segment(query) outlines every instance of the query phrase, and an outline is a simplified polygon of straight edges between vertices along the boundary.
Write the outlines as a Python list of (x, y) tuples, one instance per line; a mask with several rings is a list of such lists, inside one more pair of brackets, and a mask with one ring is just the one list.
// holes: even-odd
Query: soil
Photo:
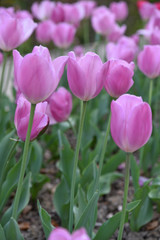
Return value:
[[(123, 190), (124, 186), (123, 183), (123, 179), (120, 179), (112, 184), (112, 189), (109, 195), (101, 197), (98, 203), (98, 217), (95, 228), (96, 232), (101, 225), (101, 224), (111, 217), (116, 213), (122, 209), (122, 204)], [(30, 201), (29, 205), (25, 208), (19, 219), (19, 225), (24, 236), (25, 240), (46, 240), (43, 231), (39, 217), (37, 209), (36, 202)], [(60, 226), (60, 220), (54, 208), (53, 203), (53, 195), (55, 191), (57, 184), (58, 186), (59, 180), (56, 176), (57, 171), (55, 164), (49, 163), (46, 169), (42, 169), (42, 173), (47, 174), (50, 179), (50, 183), (46, 183), (38, 194), (38, 198), (40, 202), (42, 207), (47, 210), (47, 211), (51, 216), (52, 221), (53, 225)], [(132, 232), (129, 227), (129, 224), (125, 224), (125, 227), (123, 236), (123, 240), (141, 240), (145, 239), (150, 240), (160, 240), (160, 215), (155, 210), (154, 216), (151, 222), (146, 225), (138, 232)], [(130, 182), (128, 201), (132, 201), (133, 195), (133, 188)], [(117, 235), (118, 231), (112, 236), (111, 240), (117, 239)]]

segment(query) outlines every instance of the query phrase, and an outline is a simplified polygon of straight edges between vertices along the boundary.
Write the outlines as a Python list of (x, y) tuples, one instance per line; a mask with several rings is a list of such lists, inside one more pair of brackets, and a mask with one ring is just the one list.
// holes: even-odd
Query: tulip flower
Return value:
[(69, 118), (72, 108), (72, 97), (68, 90), (67, 90), (63, 87), (59, 87), (58, 90), (51, 95), (48, 100), (48, 106), (50, 113), (51, 118), (53, 118), (56, 122), (60, 122), (65, 121)]
[(36, 29), (36, 38), (39, 42), (44, 43), (48, 43), (52, 40), (52, 36), (54, 31), (55, 25), (51, 20), (48, 20), (44, 21), (38, 24), (38, 27)]
[(85, 13), (85, 18), (86, 18), (90, 17), (92, 13), (94, 8), (95, 8), (96, 4), (96, 2), (94, 1), (80, 1), (79, 3), (83, 6)]
[(77, 3), (71, 4), (68, 3), (64, 4), (63, 5), (65, 18), (65, 22), (69, 23), (73, 25), (77, 28), (79, 26), (80, 22), (84, 17), (85, 15), (85, 11), (82, 5), (78, 2)]
[(107, 35), (111, 32), (113, 27), (115, 23), (115, 17), (113, 13), (106, 7), (105, 6), (101, 6), (101, 7), (96, 8), (93, 12), (91, 20), (92, 26), (95, 32), (96, 32), (103, 35)]
[(110, 33), (108, 34), (107, 39), (108, 41), (113, 42), (117, 42), (120, 38), (125, 33), (126, 29), (126, 25), (119, 26), (118, 24), (114, 24), (112, 29)]
[(72, 233), (72, 236), (66, 229), (59, 227), (55, 229), (51, 232), (51, 233), (48, 239), (49, 240), (63, 240), (61, 239), (66, 240), (90, 240), (89, 236), (87, 234), (85, 229), (83, 228), (79, 229)]
[(117, 21), (122, 21), (126, 19), (128, 15), (128, 7), (126, 2), (122, 1), (118, 2), (112, 2), (109, 7), (109, 8), (114, 15), (115, 13), (115, 17)]
[(152, 16), (153, 16), (156, 9), (156, 6), (153, 4), (149, 2), (145, 1), (142, 1), (144, 2), (140, 5), (139, 10), (140, 15), (143, 20), (147, 20)]
[(106, 55), (107, 59), (115, 58), (124, 60), (130, 63), (132, 61), (133, 61), (136, 55), (138, 49), (136, 44), (134, 40), (131, 38), (124, 36), (120, 38), (116, 44), (114, 43), (108, 43), (106, 46)]
[(53, 33), (52, 38), (52, 39), (54, 43), (57, 47), (65, 49), (69, 47), (72, 43), (73, 42), (76, 31), (75, 27), (67, 23), (60, 23), (56, 25), (55, 26)]
[(34, 21), (30, 18), (21, 18), (14, 15), (9, 14), (7, 11), (2, 11), (4, 12), (0, 13), (0, 49), (2, 49), (4, 51), (9, 51), (17, 47), (22, 44), (22, 43), (28, 39), (34, 30), (36, 28), (37, 24), (33, 22)]
[(69, 86), (74, 95), (78, 97), (80, 99), (84, 101), (87, 101), (95, 97), (99, 94), (103, 87), (104, 76), (101, 73), (101, 71), (103, 64), (100, 58), (97, 54), (90, 52), (89, 52), (84, 56), (77, 59), (73, 52), (73, 55), (69, 57), (68, 61), (67, 74)]
[(42, 21), (43, 20), (49, 19), (51, 16), (53, 10), (55, 6), (55, 3), (51, 1), (47, 0), (45, 0), (41, 2), (40, 3), (36, 2), (33, 3), (31, 9), (33, 16), (37, 18), (37, 19)]
[(152, 79), (153, 79), (160, 75), (160, 60), (159, 62), (160, 56), (160, 46), (158, 45), (146, 45), (143, 50), (139, 53), (138, 58), (138, 66), (143, 73), (148, 77)]
[(125, 94), (121, 96), (115, 101), (112, 101), (111, 106), (111, 133), (112, 137), (115, 142), (123, 151), (128, 152), (134, 152), (143, 146), (149, 139), (151, 135), (152, 131), (152, 114), (151, 109), (148, 103), (144, 102), (143, 101), (141, 97), (134, 96), (134, 95)]
[(134, 74), (134, 64), (132, 61), (130, 64), (122, 60), (118, 59), (114, 59), (110, 60), (104, 64), (103, 68), (105, 72), (105, 77), (104, 86), (109, 95), (116, 98), (127, 92), (131, 87), (133, 84), (133, 80), (132, 78)]
[(64, 67), (67, 61), (68, 57), (63, 56), (56, 59), (52, 62), (48, 49), (44, 47), (40, 46), (39, 47), (35, 46), (32, 53), (26, 55), (26, 56), (22, 57), (17, 50), (13, 51), (14, 64), (14, 68), (15, 82), (19, 89), (27, 99), (29, 101), (34, 104), (41, 102), (47, 99), (53, 92), (56, 88), (58, 84), (63, 73)]
[(53, 10), (51, 15), (51, 19), (54, 23), (58, 23), (66, 21), (65, 20), (65, 15), (64, 4), (60, 3), (62, 2), (57, 2)]
[[(17, 131), (17, 133), (19, 137), (22, 141), (25, 141), (27, 132), (30, 114), (30, 110), (31, 106), (30, 102), (28, 102), (21, 93), (17, 101), (17, 105), (15, 113), (15, 117), (14, 121)], [(30, 139), (30, 141), (34, 140), (40, 133), (46, 129), (49, 123), (49, 118), (46, 114), (47, 102), (43, 102), (36, 105), (32, 128)]]

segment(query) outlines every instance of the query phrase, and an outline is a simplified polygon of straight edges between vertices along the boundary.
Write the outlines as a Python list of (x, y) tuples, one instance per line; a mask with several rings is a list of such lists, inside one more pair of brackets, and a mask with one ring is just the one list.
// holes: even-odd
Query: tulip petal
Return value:
[(51, 233), (48, 240), (72, 240), (72, 238), (68, 231), (65, 229), (59, 227), (59, 228), (54, 229)]
[(68, 60), (68, 56), (61, 56), (53, 60), (53, 66), (57, 74), (57, 78), (60, 79), (61, 79), (62, 75), (63, 75), (64, 69)]
[(18, 82), (17, 81), (18, 71), (20, 67), (21, 61), (22, 63), (23, 58), (19, 53), (17, 50), (13, 50), (13, 56), (14, 70), (14, 86), (16, 89), (17, 91), (18, 89)]

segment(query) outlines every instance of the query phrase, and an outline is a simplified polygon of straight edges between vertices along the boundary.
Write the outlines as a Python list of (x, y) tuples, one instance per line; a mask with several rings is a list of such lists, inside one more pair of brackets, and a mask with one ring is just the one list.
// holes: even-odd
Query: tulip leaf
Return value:
[[(121, 212), (120, 212), (116, 214), (105, 222), (99, 229), (94, 239), (92, 240), (98, 240), (102, 239), (109, 240), (112, 236), (114, 233), (118, 228), (120, 224), (121, 214)], [(128, 217), (127, 218), (128, 213), (133, 211), (133, 210), (137, 208), (140, 203), (140, 200), (136, 201), (135, 201), (127, 204), (127, 207), (126, 222)]]
[(155, 189), (152, 189), (149, 193), (149, 195), (148, 195), (150, 199), (156, 200), (160, 200), (160, 187), (159, 187)]
[(133, 155), (131, 155), (131, 162), (130, 160), (131, 164), (131, 172), (133, 184), (135, 190), (136, 192), (139, 188), (139, 184), (140, 170), (136, 161)]
[[(18, 216), (24, 208), (25, 208), (29, 201), (30, 195), (31, 179), (31, 173), (28, 173), (23, 182), (23, 187), (20, 197), (19, 204), (18, 208), (17, 215)], [(4, 214), (1, 220), (1, 223), (3, 227), (8, 221), (11, 217), (13, 209), (13, 204), (11, 207), (7, 209), (7, 210)]]
[(0, 237), (1, 240), (6, 240), (5, 234), (3, 229), (1, 225), (0, 226), (0, 235), (1, 239)]
[(42, 208), (38, 200), (37, 203), (37, 204), (40, 217), (42, 225), (45, 235), (45, 236), (48, 240), (48, 238), (51, 232), (54, 228), (52, 224), (51, 223), (51, 218), (50, 216), (45, 209)]
[(6, 240), (13, 240), (11, 239), (20, 240), (24, 240), (24, 239), (20, 231), (17, 223), (13, 217), (11, 217), (11, 219), (6, 224), (4, 227), (6, 238)]

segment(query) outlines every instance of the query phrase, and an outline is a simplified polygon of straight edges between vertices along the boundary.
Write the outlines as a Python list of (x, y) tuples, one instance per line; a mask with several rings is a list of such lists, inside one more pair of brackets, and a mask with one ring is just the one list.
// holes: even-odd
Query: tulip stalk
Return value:
[(150, 79), (149, 93), (149, 98), (148, 102), (151, 107), (152, 98), (153, 86), (153, 79)]
[(73, 228), (73, 214), (74, 198), (75, 189), (76, 177), (76, 173), (78, 162), (80, 147), (82, 135), (84, 123), (85, 116), (87, 103), (86, 101), (81, 101), (81, 105), (80, 120), (78, 134), (76, 146), (74, 162), (73, 171), (71, 187), (70, 202), (69, 220), (69, 231), (72, 232)]
[(124, 192), (123, 205), (121, 217), (120, 226), (118, 237), (118, 240), (121, 240), (122, 238), (124, 226), (126, 213), (127, 200), (128, 192), (129, 183), (130, 169), (130, 155), (131, 154), (127, 153), (126, 158), (125, 174), (125, 181)]
[(2, 71), (1, 77), (0, 88), (0, 97), (2, 94), (3, 87), (4, 81), (4, 76), (6, 65), (8, 53), (6, 52), (4, 52), (4, 57)]
[(36, 106), (36, 104), (31, 104), (30, 115), (30, 117), (28, 127), (27, 134), (25, 142), (23, 156), (21, 166), (20, 174), (19, 178), (18, 185), (14, 202), (13, 207), (12, 217), (15, 219), (17, 219), (18, 209), (20, 199), (23, 183), (23, 181), (25, 173), (27, 160), (29, 148), (30, 138), (32, 127), (34, 115), (35, 110)]

